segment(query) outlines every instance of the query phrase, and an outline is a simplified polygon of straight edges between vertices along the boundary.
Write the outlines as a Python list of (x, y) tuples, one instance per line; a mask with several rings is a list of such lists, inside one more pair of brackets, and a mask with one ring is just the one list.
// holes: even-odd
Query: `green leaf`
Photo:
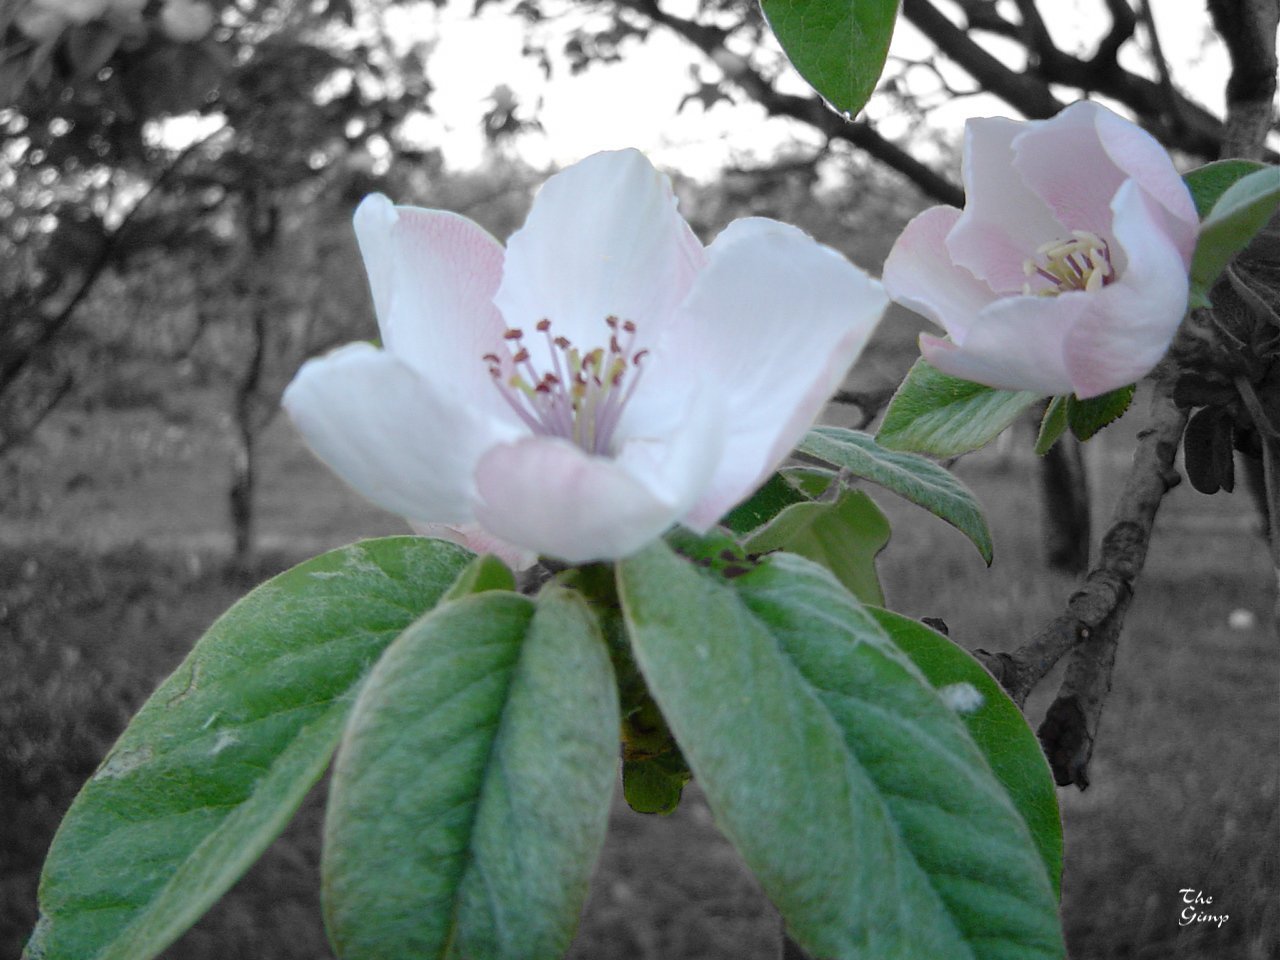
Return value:
[(361, 691), (334, 769), (325, 834), (322, 892), (328, 929), (339, 956), (347, 960), (433, 958), (559, 958), (570, 942), (607, 823), (617, 763), (619, 712), (612, 668), (597, 626), (580, 595), (552, 586), (535, 602), (513, 593), (487, 592), (441, 606), (410, 628), (388, 649)]
[(1013, 423), (1020, 414), (1040, 398), (1035, 392), (999, 390), (946, 375), (920, 358), (913, 366), (891, 401), (876, 438), (882, 447), (920, 452), (943, 457), (954, 456), (980, 448)]
[(1050, 401), (1043, 416), (1034, 448), (1034, 452), (1040, 456), (1046, 455), (1068, 426), (1068, 396), (1054, 396)]
[(849, 118), (860, 111), (874, 90), (883, 70), (898, 11), (898, 0), (761, 0), (761, 7), (779, 42), (798, 71), (823, 98)]
[(1067, 399), (1067, 419), (1073, 434), (1082, 442), (1087, 441), (1102, 429), (1121, 417), (1128, 409), (1132, 401), (1135, 389), (1134, 385), (1129, 385), (1102, 395), (1083, 400), (1073, 395)]
[(790, 505), (805, 502), (808, 498), (778, 473), (773, 473), (750, 498), (732, 510), (721, 520), (721, 524), (737, 535), (742, 535), (756, 529), (773, 519), (781, 510)]
[(1047, 870), (1055, 891), (1059, 895), (1063, 860), (1062, 826), (1054, 780), (1039, 741), (1019, 709), (981, 664), (949, 639), (921, 623), (888, 610), (873, 608), (869, 611), (897, 646), (908, 655), (930, 683), (962, 707), (974, 703), (969, 698), (974, 691), (981, 700), (971, 709), (958, 710), (970, 734), (1025, 821)]
[(961, 481), (943, 467), (914, 454), (888, 450), (878, 444), (874, 438), (864, 433), (835, 427), (819, 426), (810, 431), (798, 448), (802, 452), (847, 470), (857, 476), (874, 482), (924, 508), (960, 530), (973, 542), (988, 565), (992, 562), (993, 547), (990, 533), (975, 496)]
[(891, 530), (889, 522), (870, 497), (858, 490), (845, 490), (832, 502), (809, 501), (787, 507), (770, 523), (753, 534), (743, 545), (752, 554), (781, 550), (801, 555), (828, 568), (850, 592), (866, 603), (883, 604), (884, 598), (875, 565), (875, 558), (889, 541)]
[(432, 608), (473, 555), (457, 545), (415, 537), (397, 537), (358, 543), (307, 561), (255, 589), (215, 622), (186, 659), (146, 702), (72, 805), (52, 844), (40, 885), (41, 917), (27, 949), (28, 957), (51, 960), (144, 960), (160, 952), (215, 902), (277, 835), (329, 762), (358, 685), (385, 647), (423, 612)]
[(1205, 219), (1223, 193), (1237, 181), (1263, 168), (1264, 164), (1257, 161), (1238, 159), (1226, 159), (1212, 162), (1190, 171), (1183, 177), (1193, 198), (1200, 220)]
[(812, 955), (839, 960), (916, 957), (932, 960), (1031, 960), (1064, 956), (1053, 887), (1026, 825), (961, 722), (872, 618), (825, 570), (798, 557), (776, 554), (730, 582), (702, 571), (658, 544), (618, 564), (620, 595), (636, 658), (723, 832), (732, 840), (786, 920), (789, 933)]
[(490, 553), (475, 557), (459, 575), (451, 587), (440, 600), (444, 602), (487, 591), (514, 591), (516, 587), (514, 573), (498, 558)]
[(1192, 289), (1207, 293), (1233, 257), (1244, 248), (1267, 223), (1280, 204), (1280, 167), (1271, 166), (1257, 170), (1239, 179), (1223, 192), (1202, 224), (1191, 267)]

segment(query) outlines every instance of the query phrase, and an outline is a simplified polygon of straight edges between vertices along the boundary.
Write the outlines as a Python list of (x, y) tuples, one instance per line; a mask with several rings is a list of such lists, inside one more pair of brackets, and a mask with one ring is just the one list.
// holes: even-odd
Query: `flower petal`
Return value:
[(1100, 142), (1109, 157), (1128, 178), (1135, 180), (1141, 189), (1161, 207), (1161, 222), (1183, 259), (1185, 267), (1190, 265), (1199, 232), (1199, 218), (1189, 188), (1174, 166), (1166, 149), (1153, 137), (1144, 130), (1108, 110), (1100, 109), (1095, 120)]
[(283, 405), (314, 452), (352, 487), (381, 507), (416, 521), (454, 523), (471, 520), (470, 503), (473, 467), (487, 447), (517, 435), (515, 429), (444, 397), (400, 359), (367, 343), (353, 343), (304, 364), (284, 393)]
[(952, 261), (992, 287), (998, 293), (1020, 293), (1024, 284), (1023, 262), (1045, 242), (1070, 235), (1045, 204), (1013, 171), (1013, 141), (1030, 125), (1000, 117), (971, 119), (966, 122), (962, 167), (967, 206), (945, 242)]
[(592, 456), (570, 442), (558, 438), (534, 437), (495, 447), (482, 456), (475, 475), (478, 495), (473, 511), (484, 529), (509, 543), (571, 563), (616, 559), (629, 555), (661, 535), (683, 513), (682, 497), (666, 497), (648, 486), (618, 460)]
[(960, 210), (947, 206), (936, 206), (925, 211), (911, 220), (896, 241), (883, 267), (883, 284), (890, 298), (925, 317), (946, 330), (958, 342), (962, 342), (976, 314), (997, 297), (989, 286), (953, 263), (945, 242), (947, 236), (962, 215)]
[[(552, 320), (552, 333), (566, 337), (584, 351), (608, 342), (604, 319), (611, 314), (639, 324), (638, 347), (649, 344), (687, 290), (706, 257), (701, 245), (679, 213), (669, 181), (636, 150), (594, 154), (550, 178), (539, 191), (525, 225), (510, 238), (502, 281), (495, 300), (509, 325), (527, 330), (544, 318)], [(542, 347), (536, 337), (529, 347), (537, 355)]]
[(1113, 202), (1115, 235), (1129, 262), (1117, 281), (1092, 295), (1088, 310), (1072, 328), (1064, 344), (1066, 364), (1075, 393), (1085, 399), (1132, 383), (1150, 371), (1163, 356), (1182, 321), (1187, 307), (1189, 282), (1181, 252), (1164, 230), (1164, 212), (1136, 182), (1131, 179), (1120, 188)]
[(723, 397), (725, 450), (708, 488), (685, 521), (702, 530), (751, 493), (808, 429), (865, 345), (888, 301), (880, 285), (837, 253), (793, 227), (758, 217), (732, 223), (708, 249), (709, 261), (680, 308), (668, 342), (664, 341), (653, 361), (654, 390), (643, 399), (638, 390), (636, 416), (652, 416), (653, 397), (680, 396), (675, 378), (712, 384)]
[(1108, 239), (1112, 236), (1110, 201), (1128, 175), (1111, 159), (1101, 142), (1096, 121), (1106, 108), (1088, 101), (1080, 101), (1066, 108), (1050, 120), (1029, 123), (1013, 145), (1013, 166), (1019, 176), (1050, 208), (1065, 228), (1060, 237), (1067, 237), (1071, 230), (1087, 230)]
[(922, 353), (929, 362), (945, 373), (1000, 389), (1033, 391), (1046, 395), (1071, 393), (1072, 385), (1063, 354), (1065, 340), (1073, 326), (1088, 308), (1092, 294), (1081, 291), (1071, 291), (1055, 297), (1019, 296), (1007, 297), (990, 305), (978, 317), (962, 346), (922, 334), (920, 338)]
[(468, 396), (485, 411), (502, 419), (511, 415), (491, 381), (484, 355), (500, 346), (505, 325), (492, 299), (500, 281), (504, 254), (502, 246), (474, 222), (450, 212), (408, 207), (392, 207), (384, 196), (367, 197), (356, 213), (356, 229), (374, 297), (384, 347), (416, 370), (441, 392)]
[(491, 554), (496, 556), (515, 571), (520, 571), (533, 565), (538, 558), (532, 552), (516, 547), (490, 534), (475, 523), (452, 524), (409, 522), (412, 529), (420, 535), (449, 541), (462, 546), (478, 554)]

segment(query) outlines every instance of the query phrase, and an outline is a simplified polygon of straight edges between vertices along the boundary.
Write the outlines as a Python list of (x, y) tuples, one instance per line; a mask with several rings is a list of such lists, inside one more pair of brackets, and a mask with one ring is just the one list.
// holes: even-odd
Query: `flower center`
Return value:
[(632, 351), (637, 330), (635, 323), (610, 316), (604, 320), (609, 329), (608, 346), (582, 352), (563, 336), (553, 336), (549, 319), (540, 319), (535, 328), (546, 337), (552, 369), (539, 372), (534, 366), (520, 329), (508, 329), (504, 335), (508, 364), (494, 352), (484, 356), (495, 385), (509, 405), (536, 435), (564, 437), (592, 455), (611, 454), (611, 440), (624, 408), (639, 382), (642, 362), (649, 350)]
[(1115, 273), (1107, 241), (1092, 232), (1075, 230), (1071, 239), (1051, 241), (1038, 248), (1035, 257), (1024, 260), (1023, 267), (1025, 275), (1029, 278), (1037, 276), (1049, 282), (1050, 286), (1033, 291), (1030, 283), (1024, 284), (1023, 294), (1035, 293), (1042, 296), (1055, 296), (1067, 290), (1081, 290), (1093, 292), (1115, 281)]

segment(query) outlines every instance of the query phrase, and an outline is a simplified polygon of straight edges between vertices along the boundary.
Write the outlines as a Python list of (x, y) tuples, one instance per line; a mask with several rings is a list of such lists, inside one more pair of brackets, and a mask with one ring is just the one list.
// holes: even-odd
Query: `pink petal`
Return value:
[(1066, 338), (1079, 317), (1087, 310), (1090, 293), (1070, 292), (1054, 297), (1020, 296), (1008, 297), (987, 307), (976, 320), (963, 346), (921, 334), (921, 350), (929, 362), (945, 373), (1000, 389), (1033, 391), (1045, 395), (1068, 393), (1073, 389), (1063, 353)]
[(895, 242), (883, 268), (883, 284), (890, 298), (927, 318), (947, 331), (957, 342), (961, 342), (978, 312), (996, 298), (989, 286), (953, 263), (945, 241), (962, 214), (953, 207), (937, 206), (923, 212), (911, 220)]
[(494, 536), (525, 549), (571, 563), (616, 559), (629, 555), (661, 535), (681, 515), (681, 503), (664, 497), (631, 474), (619, 461), (591, 456), (570, 442), (556, 438), (534, 437), (495, 447), (483, 456), (475, 473), (478, 493), (474, 511), (481, 525)]
[(725, 450), (709, 487), (686, 521), (704, 530), (741, 499), (745, 498), (799, 441), (858, 356), (888, 303), (881, 286), (838, 254), (791, 226), (755, 217), (732, 223), (708, 249), (709, 260), (678, 312), (670, 343), (664, 342), (653, 368), (680, 371), (687, 379), (714, 384), (723, 397)]
[(1013, 171), (1013, 140), (1028, 129), (1028, 124), (1003, 118), (976, 118), (966, 122), (962, 170), (967, 205), (945, 242), (952, 261), (988, 284), (997, 293), (1021, 292), (1024, 281), (1023, 263), (1042, 244), (1069, 234), (1037, 195)]
[(1199, 218), (1188, 187), (1175, 168), (1166, 149), (1150, 134), (1108, 110), (1100, 107), (1095, 120), (1101, 145), (1109, 157), (1127, 177), (1134, 180), (1161, 209), (1160, 222), (1178, 250), (1186, 266), (1190, 265), (1199, 230)]
[(469, 521), (473, 467), (487, 447), (516, 435), (513, 430), (434, 390), (415, 370), (393, 355), (365, 343), (354, 343), (305, 363), (283, 395), (283, 405), (313, 451), (343, 479), (371, 501), (388, 510), (416, 521), (455, 523)]
[(504, 254), (501, 245), (474, 222), (450, 212), (393, 206), (384, 196), (372, 195), (359, 206), (355, 220), (358, 240), (369, 277), (385, 348), (415, 369), (437, 388), (468, 396), (495, 416), (505, 417), (508, 413), (492, 383), (484, 356), (500, 344), (505, 325), (492, 299), (500, 281)]
[(1165, 233), (1165, 213), (1135, 181), (1127, 181), (1113, 200), (1115, 239), (1127, 256), (1127, 266), (1116, 282), (1089, 296), (1089, 307), (1071, 331), (1065, 343), (1065, 360), (1074, 391), (1084, 399), (1130, 384), (1144, 376), (1162, 359), (1186, 312), (1189, 286), (1185, 264), (1174, 240)]
[(1047, 204), (1065, 228), (1058, 237), (1068, 237), (1071, 230), (1085, 230), (1107, 237), (1111, 236), (1110, 201), (1127, 176), (1112, 160), (1103, 147), (1099, 137), (1096, 121), (1103, 106), (1081, 100), (1066, 108), (1053, 119), (1026, 124), (1024, 133), (1014, 142), (1014, 168), (1027, 185)]
[(535, 554), (507, 543), (493, 536), (474, 523), (449, 525), (445, 524), (411, 522), (410, 526), (421, 535), (458, 544), (477, 554), (493, 554), (517, 572), (533, 565), (537, 559)]
[[(703, 248), (679, 213), (667, 176), (658, 173), (638, 150), (594, 154), (550, 178), (538, 193), (525, 225), (509, 239), (506, 264), (496, 300), (508, 324), (529, 331), (543, 317), (552, 321), (552, 333), (566, 337), (584, 351), (607, 343), (606, 317), (613, 315), (639, 324), (639, 346), (655, 341), (675, 305), (681, 300), (705, 259)], [(540, 355), (539, 340), (530, 345)]]

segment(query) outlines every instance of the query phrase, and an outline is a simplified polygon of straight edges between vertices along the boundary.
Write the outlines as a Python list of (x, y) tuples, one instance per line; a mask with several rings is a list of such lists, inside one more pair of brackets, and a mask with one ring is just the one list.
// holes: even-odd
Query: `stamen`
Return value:
[(534, 434), (564, 437), (595, 456), (612, 453), (612, 439), (624, 409), (640, 379), (641, 361), (648, 356), (648, 350), (632, 351), (638, 326), (610, 314), (604, 321), (608, 330), (607, 345), (582, 352), (565, 337), (552, 335), (550, 319), (539, 320), (534, 328), (544, 336), (552, 369), (540, 373), (534, 366), (521, 329), (511, 328), (502, 335), (509, 344), (505, 362), (496, 352), (483, 355), (496, 388)]
[(1115, 280), (1115, 272), (1107, 240), (1088, 231), (1073, 230), (1071, 239), (1055, 240), (1042, 245), (1036, 251), (1036, 256), (1023, 261), (1023, 272), (1029, 279), (1039, 277), (1050, 285), (1033, 292), (1030, 282), (1024, 284), (1023, 293), (1051, 296), (1067, 291), (1095, 292)]

